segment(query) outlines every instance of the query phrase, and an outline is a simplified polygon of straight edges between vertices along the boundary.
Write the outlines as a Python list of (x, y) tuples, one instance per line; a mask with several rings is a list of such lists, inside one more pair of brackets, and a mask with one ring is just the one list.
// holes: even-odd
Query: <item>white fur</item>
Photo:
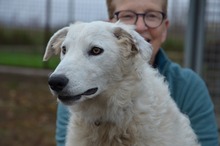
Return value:
[[(181, 113), (170, 96), (168, 85), (164, 82), (164, 78), (154, 69), (148, 63), (152, 52), (150, 44), (145, 41), (142, 37), (135, 32), (133, 27), (122, 25), (124, 24), (115, 24), (104, 22), (93, 22), (91, 23), (77, 23), (69, 26), (69, 27), (59, 31), (53, 36), (48, 44), (44, 59), (45, 60), (49, 59), (53, 52), (59, 52), (61, 46), (66, 46), (67, 52), (64, 56), (61, 52), (61, 61), (52, 75), (63, 74), (69, 79), (69, 82), (63, 91), (59, 93), (52, 91), (55, 95), (63, 94), (68, 95), (77, 95), (82, 93), (91, 88), (98, 87), (98, 91), (94, 94), (87, 96), (82, 96), (79, 100), (75, 101), (63, 102), (70, 106), (71, 116), (69, 123), (66, 146), (199, 146), (196, 136), (190, 126), (190, 123), (187, 117)], [(104, 51), (102, 54), (95, 56), (87, 54), (93, 46), (102, 48)], [(58, 39), (60, 35), (62, 39)]]

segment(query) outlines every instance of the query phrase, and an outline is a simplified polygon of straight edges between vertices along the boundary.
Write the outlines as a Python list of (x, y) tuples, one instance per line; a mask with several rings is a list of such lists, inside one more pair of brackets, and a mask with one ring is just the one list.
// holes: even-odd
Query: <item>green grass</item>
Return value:
[[(54, 69), (57, 65), (59, 61), (58, 57), (54, 58), (53, 58), (48, 62), (44, 62), (42, 61), (43, 53), (45, 45), (45, 42), (47, 42), (47, 36), (51, 36), (51, 34), (49, 31), (46, 35), (44, 31), (45, 30), (18, 28), (4, 28), (0, 26), (0, 45), (1, 43), (0, 50), (0, 65), (5, 65), (21, 67), (40, 68), (45, 68)], [(173, 36), (169, 36), (163, 46), (162, 46), (165, 50), (170, 58), (175, 61), (179, 63), (183, 62), (182, 61), (183, 51), (183, 38), (181, 37)]]
[[(2, 65), (6, 65), (22, 67), (41, 68), (50, 68), (52, 69), (56, 67), (59, 61), (58, 57), (52, 59), (48, 62), (44, 63), (42, 60), (44, 48), (46, 44), (45, 43), (47, 42), (53, 31), (49, 31), (45, 34), (45, 30), (41, 29), (15, 28), (4, 27), (0, 25), (0, 64)], [(168, 37), (166, 41), (162, 46), (171, 58), (172, 59), (177, 60), (177, 62), (181, 62), (181, 58), (182, 58), (181, 52), (183, 52), (183, 38), (181, 37), (173, 36), (169, 35), (172, 37)]]
[(60, 60), (56, 57), (52, 58), (51, 60), (47, 62), (43, 62), (42, 59), (42, 57), (43, 55), (39, 53), (32, 53), (14, 52), (0, 51), (0, 64), (3, 65), (15, 66), (22, 67), (40, 68), (47, 68), (54, 69), (57, 65), (59, 61)]
[(0, 26), (0, 45), (1, 43), (0, 50), (0, 65), (4, 65), (21, 67), (40, 68), (45, 68), (54, 69), (57, 65), (60, 59), (56, 58), (52, 58), (49, 62), (44, 62), (42, 61), (43, 53), (43, 47), (46, 45), (43, 43), (47, 42), (48, 36), (51, 36), (50, 31), (46, 34), (44, 30), (40, 29), (36, 29), (16, 28), (12, 28), (4, 27)]
[(44, 31), (44, 30), (33, 29), (17, 28), (13, 28), (1, 27), (0, 25), (0, 44), (7, 45), (12, 45), (10, 44), (17, 45), (37, 45), (41, 44), (45, 42), (45, 38), (46, 40), (49, 39), (45, 37), (50, 36), (51, 36), (50, 32), (49, 31), (46, 35)]

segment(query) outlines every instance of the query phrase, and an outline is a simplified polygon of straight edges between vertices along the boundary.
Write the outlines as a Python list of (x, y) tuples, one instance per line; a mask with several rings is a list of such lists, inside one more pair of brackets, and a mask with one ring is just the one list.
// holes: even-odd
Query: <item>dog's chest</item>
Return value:
[(74, 135), (76, 136), (78, 140), (82, 140), (85, 142), (83, 146), (92, 146), (90, 145), (99, 146), (133, 146), (135, 143), (136, 139), (134, 139), (135, 135), (135, 129), (136, 129), (135, 125), (130, 126), (126, 127), (119, 127), (112, 123), (106, 122), (107, 123), (101, 122), (96, 122), (93, 124), (81, 125), (80, 127), (79, 125), (73, 130), (76, 130)]

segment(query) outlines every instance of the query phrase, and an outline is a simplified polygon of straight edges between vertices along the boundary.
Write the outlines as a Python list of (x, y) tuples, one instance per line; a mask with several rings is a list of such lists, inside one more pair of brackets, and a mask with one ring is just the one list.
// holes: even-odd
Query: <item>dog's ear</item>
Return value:
[(43, 61), (47, 61), (51, 56), (55, 54), (56, 55), (60, 53), (60, 47), (66, 36), (68, 32), (69, 28), (70, 27), (65, 27), (61, 29), (56, 32), (50, 39), (47, 45), (45, 53), (43, 59)]
[(137, 48), (140, 53), (141, 57), (148, 62), (150, 61), (152, 54), (152, 49), (153, 51), (152, 45), (145, 40), (141, 35), (134, 30), (131, 30), (130, 33), (131, 34), (133, 39), (135, 43), (136, 48)]
[[(147, 61), (150, 61), (152, 53), (152, 46), (146, 41), (145, 41), (143, 37), (135, 31), (134, 26), (131, 26), (123, 24), (116, 24), (120, 26), (118, 27), (116, 27), (114, 33), (115, 37), (119, 39), (120, 41), (120, 39), (126, 43), (131, 43), (132, 45), (131, 50), (132, 54), (137, 54), (139, 52), (142, 58)], [(125, 38), (126, 38), (126, 41), (122, 39)]]
[(133, 40), (132, 36), (124, 29), (120, 27), (117, 27), (115, 28), (113, 33), (115, 37), (119, 40), (119, 44), (120, 43), (124, 46), (123, 48), (123, 52), (124, 56), (128, 57), (131, 56), (132, 56), (138, 53), (138, 49), (136, 48), (135, 43)]

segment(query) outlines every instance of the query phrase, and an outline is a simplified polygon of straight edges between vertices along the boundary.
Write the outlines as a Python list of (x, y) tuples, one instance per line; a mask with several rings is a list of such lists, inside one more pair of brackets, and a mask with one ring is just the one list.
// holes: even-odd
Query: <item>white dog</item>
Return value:
[(45, 62), (54, 54), (61, 53), (61, 62), (49, 78), (49, 83), (52, 93), (55, 94), (62, 103), (68, 105), (72, 114), (69, 123), (66, 146), (199, 146), (196, 136), (190, 126), (190, 123), (187, 117), (181, 113), (170, 96), (168, 85), (164, 82), (164, 78), (154, 69), (148, 64), (152, 52), (151, 45), (142, 38), (139, 34), (135, 32), (133, 27), (120, 24), (114, 24), (106, 22), (93, 22), (89, 23), (76, 23), (62, 29), (55, 33), (48, 43), (44, 57)]

